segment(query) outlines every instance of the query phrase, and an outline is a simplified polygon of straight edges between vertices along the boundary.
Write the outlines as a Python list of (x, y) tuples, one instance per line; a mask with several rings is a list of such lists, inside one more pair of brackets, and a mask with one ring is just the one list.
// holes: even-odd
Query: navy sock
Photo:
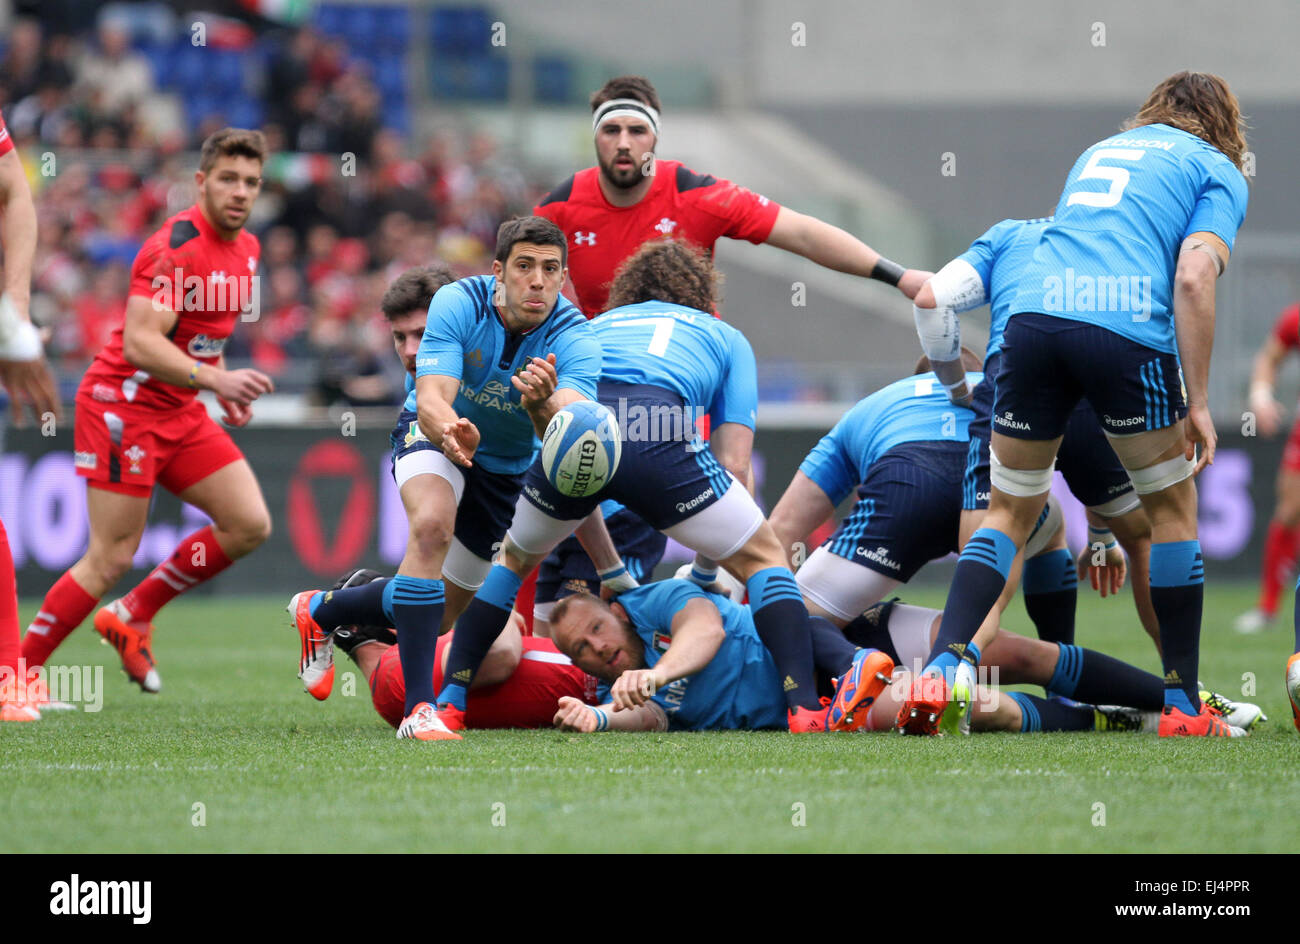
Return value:
[(942, 672), (950, 683), (958, 662), (981, 624), (993, 607), (1005, 586), (1016, 551), (1014, 543), (1008, 536), (993, 528), (979, 528), (962, 550), (950, 589), (938, 635), (928, 657), (925, 672)]
[(1098, 652), (1071, 645), (1060, 645), (1060, 653), (1054, 674), (1046, 687), (1050, 692), (1091, 704), (1121, 705), (1148, 711), (1159, 711), (1164, 705), (1164, 686), (1161, 678), (1122, 661)]
[(843, 632), (826, 618), (810, 616), (809, 623), (812, 636), (814, 664), (817, 670), (836, 678), (842, 676), (850, 667), (858, 648), (846, 638)]
[(785, 567), (772, 567), (760, 571), (751, 576), (746, 584), (751, 612), (759, 637), (771, 655), (782, 679), (788, 708), (819, 708), (820, 704), (815, 682), (814, 655), (810, 618), (792, 573)]
[(413, 577), (399, 574), (386, 584), (382, 608), (391, 613), (398, 638), (399, 658), (405, 683), (405, 714), (410, 715), (416, 705), (422, 702), (434, 703), (433, 676), (437, 641), (444, 610), (444, 583), (440, 580)]
[(1199, 713), (1198, 664), (1203, 597), (1203, 562), (1199, 540), (1156, 543), (1151, 544), (1150, 579), (1153, 608), (1159, 621), (1166, 703), (1192, 715)]
[(1077, 573), (1073, 557), (1067, 549), (1058, 549), (1025, 561), (1021, 586), (1026, 610), (1042, 640), (1059, 643), (1072, 643), (1074, 639), (1077, 595)]
[(1095, 723), (1094, 709), (1090, 706), (1071, 705), (1055, 699), (1049, 700), (1021, 692), (1005, 693), (1021, 707), (1022, 715), (1021, 732), (1081, 731), (1094, 729)]
[(313, 595), (310, 607), (312, 616), (323, 631), (329, 632), (341, 625), (371, 625), (394, 626), (393, 612), (387, 606), (388, 595), (387, 588), (392, 581), (385, 579), (350, 588), (328, 591)]
[(443, 690), (437, 696), (438, 704), (450, 704), (465, 711), (467, 692), (474, 676), (493, 643), (505, 628), (522, 582), (521, 578), (504, 565), (496, 564), (491, 569), (483, 584), (457, 622), (446, 664)]

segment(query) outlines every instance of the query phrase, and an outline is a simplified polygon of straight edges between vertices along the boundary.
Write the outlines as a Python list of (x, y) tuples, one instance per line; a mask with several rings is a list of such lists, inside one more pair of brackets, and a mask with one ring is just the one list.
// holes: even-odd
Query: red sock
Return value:
[(1270, 524), (1267, 536), (1259, 602), (1258, 607), (1262, 612), (1271, 617), (1277, 612), (1278, 599), (1282, 585), (1286, 581), (1295, 564), (1300, 528), (1289, 529), (1275, 521)]
[(15, 570), (5, 528), (0, 520), (0, 677), (4, 676), (4, 668), (10, 669), (16, 678), (18, 660), (21, 650)]
[(210, 526), (197, 531), (181, 541), (169, 559), (163, 562), (123, 598), (122, 602), (135, 621), (149, 622), (163, 606), (181, 593), (218, 574), (232, 563), (218, 543)]
[(44, 665), (49, 656), (74, 629), (88, 616), (98, 603), (98, 599), (89, 595), (73, 578), (69, 572), (65, 572), (53, 586), (44, 598), (40, 610), (22, 640), (21, 656), (26, 660), (28, 669)]

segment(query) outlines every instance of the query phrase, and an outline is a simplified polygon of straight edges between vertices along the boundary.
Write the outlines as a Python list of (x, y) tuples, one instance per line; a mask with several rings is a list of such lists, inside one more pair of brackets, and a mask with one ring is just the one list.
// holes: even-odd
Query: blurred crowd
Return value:
[(260, 318), (240, 325), (226, 352), (229, 361), (250, 364), (274, 376), (280, 389), (311, 392), (318, 402), (394, 403), (402, 380), (377, 303), (390, 279), (407, 267), (442, 259), (463, 275), (486, 270), (500, 221), (529, 210), (539, 192), (488, 135), (451, 124), (424, 139), (409, 135), (410, 117), (376, 81), (375, 61), (353, 56), (346, 41), (304, 27), (263, 32), (236, 20), (212, 19), (206, 39), (213, 63), (237, 63), (235, 81), (258, 90), (257, 99), (226, 104), (176, 91), (174, 47), (158, 43), (159, 21), (126, 18), (107, 11), (80, 33), (36, 17), (15, 20), (0, 51), (0, 108), (24, 159), (36, 198), (40, 227), (32, 315), (50, 331), (50, 349), (65, 380), (73, 384), (124, 311), (131, 262), (143, 240), (167, 218), (193, 203), (197, 147), (207, 134), (227, 124), (255, 124), (265, 131), (272, 156), (250, 228), (262, 241)]

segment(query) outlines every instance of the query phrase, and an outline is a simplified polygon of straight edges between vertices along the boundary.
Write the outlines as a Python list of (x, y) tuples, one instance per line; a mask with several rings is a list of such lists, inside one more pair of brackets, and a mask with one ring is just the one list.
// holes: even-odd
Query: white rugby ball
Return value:
[(593, 401), (584, 400), (573, 403), (558, 411), (548, 425), (543, 438), (541, 454), (543, 470), (548, 480), (560, 493), (570, 497), (586, 497), (600, 491), (616, 473), (621, 456), (621, 444), (616, 418), (608, 408)]

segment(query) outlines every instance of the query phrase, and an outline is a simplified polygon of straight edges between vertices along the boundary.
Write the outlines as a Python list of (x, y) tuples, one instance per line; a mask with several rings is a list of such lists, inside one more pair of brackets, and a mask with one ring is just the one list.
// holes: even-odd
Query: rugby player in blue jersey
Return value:
[[(554, 721), (558, 727), (588, 733), (610, 730), (748, 730), (785, 728), (785, 707), (780, 674), (756, 632), (750, 610), (685, 580), (665, 580), (632, 590), (610, 604), (584, 592), (560, 600), (553, 611), (554, 642), (577, 667), (604, 682), (595, 706), (573, 696), (560, 698)], [(1023, 693), (1003, 694), (992, 688), (976, 689), (980, 707), (969, 719), (975, 731), (1153, 730), (1164, 692), (1160, 678), (1090, 650), (1001, 633), (989, 653), (1004, 661), (1006, 682), (1055, 683), (1083, 698), (1132, 707), (1099, 708), (1062, 699), (1045, 699)], [(882, 730), (888, 728), (906, 691), (907, 670), (896, 672), (893, 685), (885, 686), (895, 660), (927, 653), (940, 613), (891, 602), (871, 608), (852, 643), (829, 627), (815, 634), (819, 663), (856, 678), (853, 686), (839, 686), (832, 710), (848, 719), (840, 730)], [(1230, 710), (1243, 717), (1261, 718), (1257, 706), (1233, 704)]]
[(1233, 734), (1217, 713), (1202, 706), (1196, 683), (1204, 571), (1197, 534), (1196, 491), (1191, 476), (1214, 458), (1215, 434), (1207, 399), (1214, 320), (1214, 289), (1244, 218), (1248, 194), (1240, 166), (1246, 148), (1238, 102), (1218, 76), (1183, 71), (1160, 83), (1123, 131), (1087, 148), (1072, 168), (1052, 221), (1045, 226), (1019, 280), (1006, 327), (994, 401), (990, 456), (992, 492), (988, 517), (963, 548), (936, 643), (899, 716), (900, 727), (914, 733), (933, 733), (949, 703), (958, 663), (978, 658), (966, 648), (1004, 589), (1013, 559), (1038, 518), (1051, 482), (1052, 466), (1070, 415), (1081, 398), (1091, 403), (1153, 523), (1149, 580), (1165, 669), (1166, 701), (1160, 724), (1161, 736)]
[[(982, 522), (989, 503), (989, 435), (1002, 340), (1021, 271), (1030, 260), (1041, 233), (1053, 220), (1002, 220), (976, 239), (967, 251), (943, 267), (918, 294), (914, 307), (919, 336), (938, 376), (956, 402), (966, 403), (974, 410), (964, 484), (961, 529), (962, 547)], [(1069, 488), (1088, 510), (1089, 542), (1076, 568), (1064, 546), (1049, 554), (1025, 556), (1023, 583), (1015, 573), (974, 639), (978, 648), (986, 645), (1017, 585), (1022, 583), (1026, 608), (1041, 633), (1055, 642), (1073, 642), (1077, 577), (1090, 572), (1093, 585), (1104, 596), (1120, 587), (1127, 566), (1120, 546), (1132, 562), (1134, 599), (1143, 626), (1159, 648), (1158, 625), (1150, 600), (1147, 571), (1151, 528), (1127, 473), (1107, 441), (1088, 401), (1079, 401), (1067, 424), (1056, 462)], [(956, 314), (986, 303), (990, 306), (990, 326), (982, 381), (970, 391), (958, 363), (948, 358), (961, 342)]]
[[(625, 263), (611, 290), (612, 309), (590, 323), (604, 356), (598, 399), (618, 417), (623, 442), (619, 467), (599, 494), (574, 499), (561, 494), (546, 479), (539, 459), (530, 469), (500, 557), (458, 624), (438, 708), (449, 728), (461, 723), (465, 691), (486, 651), (505, 624), (523, 576), (605, 499), (614, 499), (663, 532), (696, 551), (700, 583), (711, 583), (716, 560), (746, 584), (757, 631), (781, 673), (791, 731), (825, 731), (827, 714), (816, 692), (811, 621), (776, 537), (745, 486), (758, 407), (754, 352), (740, 331), (713, 316), (715, 276), (711, 262), (702, 253), (676, 241), (647, 243)], [(707, 444), (694, 432), (697, 418), (707, 413), (714, 433)], [(602, 581), (620, 577), (606, 569)]]
[(463, 279), (435, 290), (415, 364), (416, 381), (393, 435), (394, 471), (411, 526), (406, 553), (395, 578), (340, 591), (298, 593), (289, 604), (301, 640), (300, 673), (309, 693), (326, 698), (333, 680), (332, 630), (341, 624), (384, 625), (398, 629), (403, 676), (413, 681), (406, 690), (406, 714), (396, 736), (423, 740), (460, 739), (440, 721), (433, 707), (432, 672), (436, 643), (445, 613), (444, 569), (464, 591), (481, 584), (504, 532), (540, 434), (556, 411), (566, 404), (594, 397), (601, 364), (600, 347), (582, 314), (558, 294), (565, 276), (566, 245), (563, 233), (550, 221), (533, 217), (504, 222), (499, 230), (492, 275)]

